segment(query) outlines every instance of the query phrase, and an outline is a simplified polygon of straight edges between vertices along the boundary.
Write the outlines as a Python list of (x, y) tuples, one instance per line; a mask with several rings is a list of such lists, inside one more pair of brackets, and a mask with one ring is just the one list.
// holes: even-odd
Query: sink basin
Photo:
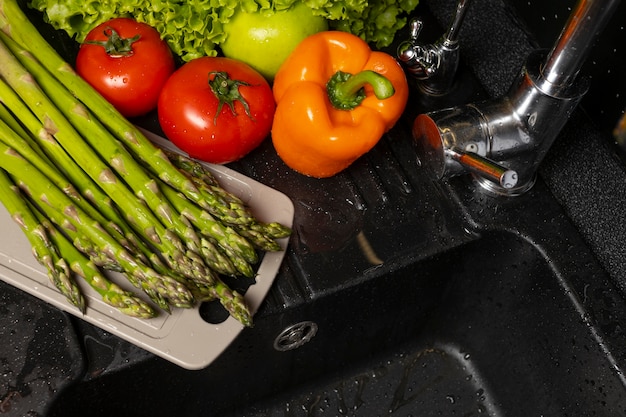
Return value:
[[(259, 416), (276, 415), (304, 416), (315, 415), (413, 415), (418, 416), (469, 415), (546, 415), (621, 415), (626, 411), (624, 386), (584, 315), (582, 304), (587, 301), (579, 299), (539, 249), (526, 239), (512, 233), (489, 233), (477, 240), (401, 271), (395, 277), (388, 277), (391, 282), (399, 276), (444, 283), (435, 307), (427, 313), (424, 326), (417, 331), (412, 329), (406, 343), (362, 366), (356, 365), (338, 372), (334, 377), (298, 391), (277, 403), (255, 405), (233, 415)], [(416, 299), (413, 315), (419, 315), (420, 305)], [(399, 316), (396, 322), (401, 323), (408, 319)], [(583, 297), (594, 297), (598, 294), (587, 293)]]

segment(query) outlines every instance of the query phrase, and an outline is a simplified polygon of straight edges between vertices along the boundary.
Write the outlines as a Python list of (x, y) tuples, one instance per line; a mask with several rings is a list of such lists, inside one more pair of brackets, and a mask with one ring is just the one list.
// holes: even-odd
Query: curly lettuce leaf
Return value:
[(84, 0), (29, 0), (28, 7), (44, 12), (44, 20), (55, 28), (65, 31), (78, 42), (82, 42), (89, 31), (98, 25), (115, 17), (128, 16), (153, 26), (169, 44), (173, 52), (185, 62), (201, 56), (217, 56), (220, 43), (224, 41), (226, 36), (223, 29), (235, 12), (240, 9), (249, 12), (259, 12), (270, 13), (290, 8), (297, 1), (302, 1), (317, 14), (328, 19), (331, 28), (346, 31), (357, 35), (380, 48), (390, 45), (396, 32), (406, 24), (406, 16), (418, 5), (418, 0), (183, 0), (109, 0), (84, 2)]
[(407, 19), (407, 12), (412, 10), (418, 5), (418, 0), (404, 0), (399, 2), (395, 0), (378, 0), (374, 2), (370, 1), (364, 9), (358, 11), (354, 10), (349, 10), (346, 12), (347, 16), (343, 18), (330, 21), (330, 27), (355, 34), (367, 41), (375, 44), (379, 49), (388, 46), (393, 42), (396, 32), (406, 25)]

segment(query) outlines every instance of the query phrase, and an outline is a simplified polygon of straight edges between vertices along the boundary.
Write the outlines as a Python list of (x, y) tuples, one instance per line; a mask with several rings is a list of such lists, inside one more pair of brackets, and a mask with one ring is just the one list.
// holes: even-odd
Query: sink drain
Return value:
[(312, 339), (317, 332), (318, 327), (316, 323), (311, 321), (304, 321), (292, 325), (284, 329), (276, 338), (274, 342), (274, 348), (278, 351), (286, 351), (296, 349)]

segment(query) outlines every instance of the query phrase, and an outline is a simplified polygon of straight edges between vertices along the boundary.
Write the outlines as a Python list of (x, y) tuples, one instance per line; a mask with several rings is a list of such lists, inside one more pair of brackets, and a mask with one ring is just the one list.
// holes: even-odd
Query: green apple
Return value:
[(226, 40), (220, 45), (224, 56), (245, 62), (259, 72), (271, 82), (282, 63), (303, 39), (318, 32), (328, 30), (328, 24), (325, 18), (319, 16), (315, 16), (310, 8), (299, 1), (287, 10), (270, 13), (261, 11), (250, 13), (238, 10), (224, 28)]

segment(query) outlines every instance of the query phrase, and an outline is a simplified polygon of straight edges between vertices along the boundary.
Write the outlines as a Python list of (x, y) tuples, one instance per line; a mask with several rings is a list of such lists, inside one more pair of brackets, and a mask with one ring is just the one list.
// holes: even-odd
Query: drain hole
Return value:
[(218, 300), (211, 300), (213, 301), (204, 302), (200, 305), (199, 310), (200, 315), (203, 320), (208, 323), (213, 324), (219, 324), (223, 322), (228, 319), (229, 315), (228, 311), (224, 308)]
[(308, 342), (316, 335), (318, 328), (317, 323), (310, 321), (304, 321), (292, 325), (284, 329), (276, 338), (274, 342), (274, 348), (278, 351), (287, 351), (296, 349)]

